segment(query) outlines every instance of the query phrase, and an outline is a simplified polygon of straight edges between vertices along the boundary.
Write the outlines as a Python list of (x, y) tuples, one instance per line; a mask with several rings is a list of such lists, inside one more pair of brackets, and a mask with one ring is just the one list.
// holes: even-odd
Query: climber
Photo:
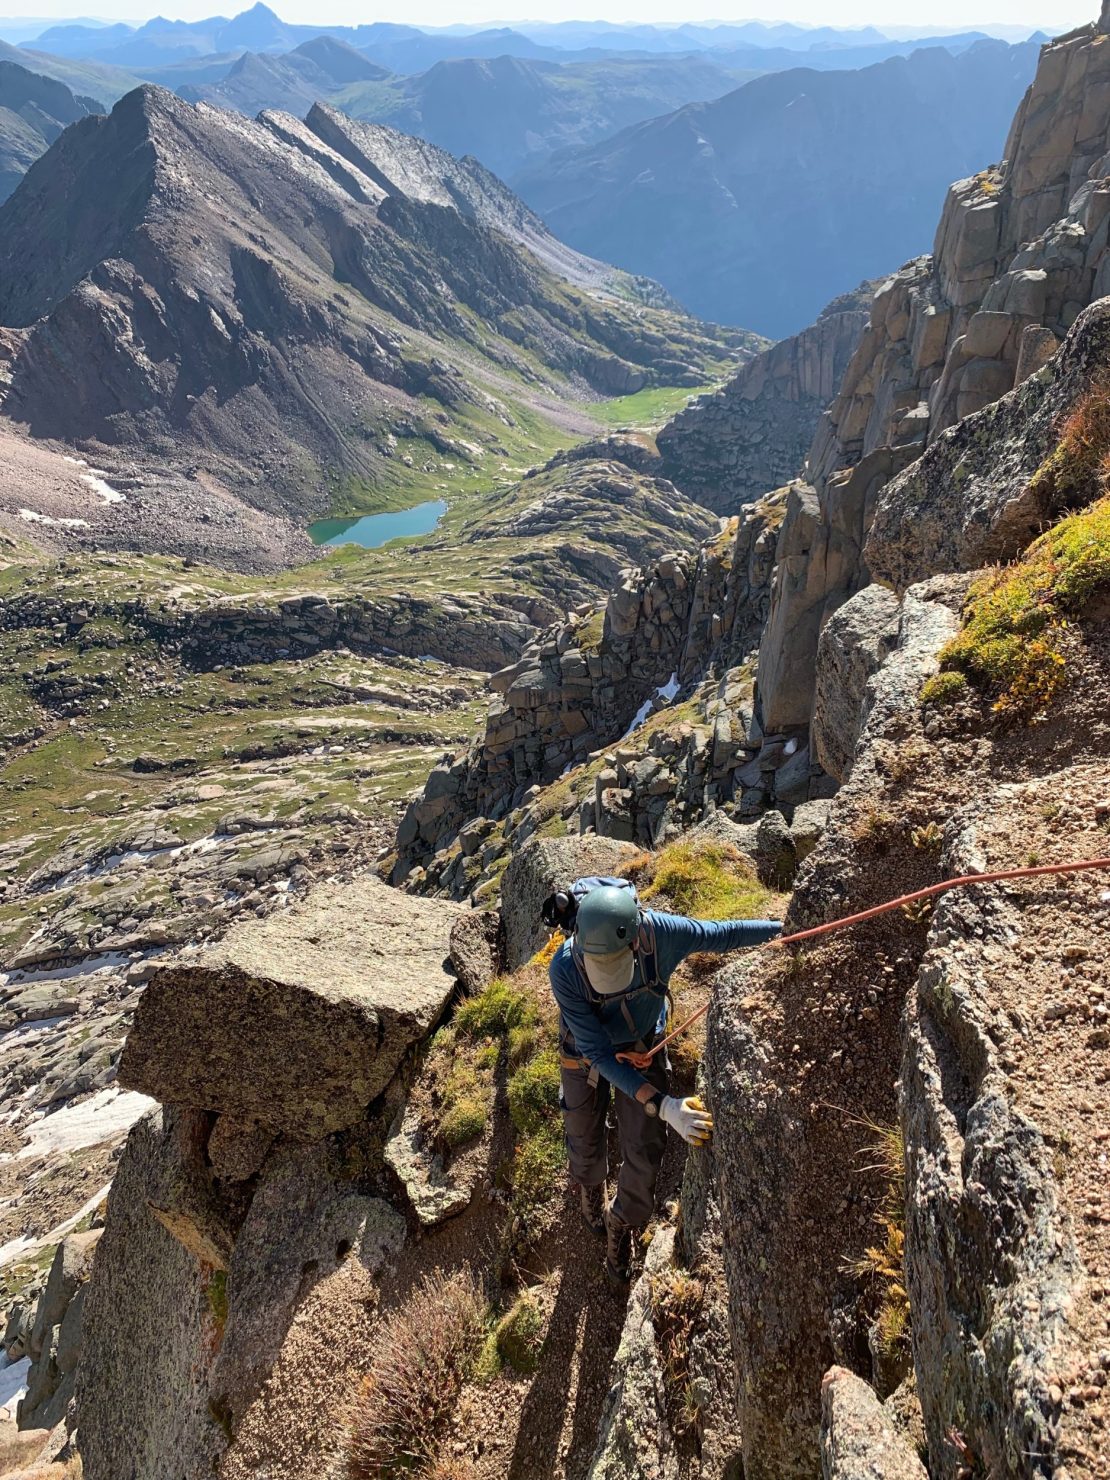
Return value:
[[(556, 951), (549, 966), (550, 984), (561, 1015), (561, 1104), (571, 1175), (579, 1183), (582, 1215), (594, 1235), (607, 1238), (606, 1269), (615, 1284), (628, 1283), (634, 1232), (645, 1227), (653, 1211), (655, 1186), (669, 1125), (692, 1146), (708, 1142), (713, 1122), (701, 1101), (694, 1097), (680, 1099), (668, 1094), (668, 1066), (665, 1051), (652, 1058), (640, 1072), (626, 1056), (646, 1054), (664, 1033), (671, 973), (693, 952), (723, 952), (772, 941), (783, 929), (779, 922), (750, 920), (706, 921), (642, 909), (634, 889), (624, 880), (590, 879), (552, 898), (562, 902), (553, 916), (545, 905), (545, 919), (562, 922), (569, 935)], [(616, 1090), (615, 1110), (622, 1157), (613, 1204), (606, 1208), (606, 1123), (611, 1087)]]

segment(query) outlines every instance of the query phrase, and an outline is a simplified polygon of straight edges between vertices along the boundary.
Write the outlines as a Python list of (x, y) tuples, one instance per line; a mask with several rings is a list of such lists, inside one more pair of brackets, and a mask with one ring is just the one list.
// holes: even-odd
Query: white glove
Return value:
[(713, 1129), (713, 1121), (702, 1100), (697, 1097), (689, 1097), (681, 1100), (672, 1096), (665, 1096), (660, 1107), (660, 1118), (669, 1125), (690, 1145), (702, 1145), (707, 1144)]

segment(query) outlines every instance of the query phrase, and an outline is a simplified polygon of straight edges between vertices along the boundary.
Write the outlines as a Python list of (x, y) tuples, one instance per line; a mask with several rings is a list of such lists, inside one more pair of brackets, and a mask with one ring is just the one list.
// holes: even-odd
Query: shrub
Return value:
[(437, 1460), (428, 1474), (428, 1480), (477, 1480), (478, 1473), (472, 1461), (464, 1458), (445, 1456)]
[(698, 1405), (693, 1396), (690, 1374), (691, 1343), (701, 1314), (705, 1292), (704, 1283), (681, 1268), (674, 1267), (652, 1278), (651, 1307), (657, 1343), (660, 1353), (669, 1412), (678, 1432), (693, 1427), (699, 1416)]
[(350, 1438), (348, 1472), (352, 1480), (385, 1480), (427, 1467), (434, 1461), (436, 1445), (451, 1414), (483, 1333), (486, 1305), (475, 1275), (468, 1267), (449, 1275), (438, 1269), (426, 1277), (410, 1297), (377, 1328), (368, 1372), (359, 1394)]
[(553, 1049), (546, 1049), (511, 1074), (507, 1086), (507, 1099), (512, 1120), (517, 1129), (526, 1136), (534, 1134), (559, 1111), (560, 1075), (559, 1054)]
[(526, 1239), (530, 1235), (536, 1216), (546, 1204), (554, 1189), (562, 1184), (565, 1171), (566, 1156), (561, 1124), (553, 1119), (543, 1122), (537, 1131), (525, 1139), (517, 1148), (512, 1167), (512, 1210), (520, 1225), (520, 1231)]
[(448, 1148), (456, 1149), (475, 1139), (482, 1134), (488, 1119), (488, 1106), (476, 1099), (465, 1099), (452, 1104), (441, 1116), (439, 1122), (439, 1134)]
[(1104, 497), (1084, 512), (1066, 518), (1033, 542), (1017, 564), (998, 570), (972, 587), (964, 616), (964, 628), (941, 652), (942, 669), (963, 673), (987, 691), (1000, 718), (1032, 720), (1046, 714), (1065, 686), (1070, 619), (1080, 616), (1094, 596), (1110, 589), (1110, 497)]
[(1083, 498), (1091, 499), (1105, 489), (1110, 455), (1110, 377), (1095, 386), (1085, 395), (1065, 422), (1056, 447), (1030, 481), (1033, 490), (1055, 501), (1069, 500), (1073, 504)]
[(643, 863), (639, 892), (645, 901), (662, 894), (678, 912), (696, 917), (713, 919), (759, 918), (767, 907), (771, 895), (759, 882), (750, 865), (739, 851), (729, 845), (710, 842), (676, 842)]

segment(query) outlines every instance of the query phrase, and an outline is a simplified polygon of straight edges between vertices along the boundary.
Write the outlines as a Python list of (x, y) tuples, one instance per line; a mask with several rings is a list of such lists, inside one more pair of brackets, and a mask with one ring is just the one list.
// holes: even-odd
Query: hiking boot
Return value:
[(591, 1186), (580, 1185), (580, 1207), (583, 1218), (592, 1233), (601, 1239), (606, 1235), (606, 1204), (604, 1183)]
[(629, 1283), (632, 1258), (632, 1227), (615, 1217), (610, 1210), (606, 1223), (607, 1246), (606, 1251), (606, 1272), (611, 1282), (617, 1286), (624, 1287)]

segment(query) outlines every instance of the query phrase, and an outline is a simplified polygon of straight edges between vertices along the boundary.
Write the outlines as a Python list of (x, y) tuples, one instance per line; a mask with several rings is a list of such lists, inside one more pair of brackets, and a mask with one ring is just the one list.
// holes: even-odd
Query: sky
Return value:
[[(268, 0), (272, 7), (288, 22), (350, 24), (384, 20), (430, 25), (483, 22), (511, 24), (514, 19), (638, 21), (652, 23), (716, 19), (734, 22), (753, 18), (749, 11), (722, 9), (720, 0), (690, 0), (678, 6), (674, 0), (544, 0), (542, 7), (533, 0), (390, 0), (378, 0), (372, 8), (362, 0)], [(955, 30), (982, 28), (992, 23), (1009, 26), (1021, 25), (1055, 34), (1096, 17), (1099, 0), (1054, 0), (1048, 5), (1042, 0), (982, 0), (982, 9), (970, 7), (965, 0), (935, 0), (919, 18), (924, 26)], [(82, 12), (80, 0), (32, 0), (33, 8), (24, 0), (0, 0), (0, 17), (70, 17), (82, 13), (103, 19), (144, 20), (157, 13), (189, 21), (220, 13), (231, 15), (246, 7), (251, 0), (101, 0)], [(831, 9), (827, 0), (759, 0), (758, 19), (850, 27), (864, 25), (906, 25), (906, 14), (886, 0), (843, 0)]]

